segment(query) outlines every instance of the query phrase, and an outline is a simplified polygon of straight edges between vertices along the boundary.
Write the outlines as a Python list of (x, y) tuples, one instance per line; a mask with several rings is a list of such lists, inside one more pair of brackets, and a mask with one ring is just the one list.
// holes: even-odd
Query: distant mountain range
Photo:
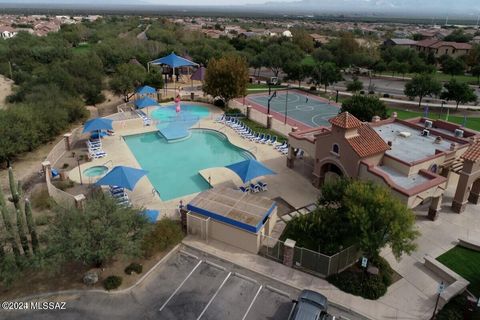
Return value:
[(0, 9), (3, 5), (10, 8), (38, 7), (45, 5), (51, 8), (126, 8), (130, 10), (143, 9), (150, 7), (157, 9), (162, 8), (180, 11), (195, 9), (203, 12), (220, 11), (226, 8), (230, 11), (256, 11), (266, 13), (301, 14), (323, 14), (327, 13), (352, 14), (380, 14), (410, 16), (438, 17), (455, 16), (475, 17), (480, 14), (480, 0), (352, 0), (281, 0), (277, 1), (269, 0), (262, 4), (236, 5), (225, 6), (220, 4), (215, 6), (209, 5), (202, 5), (202, 0), (191, 1), (195, 5), (187, 6), (178, 5), (173, 0), (168, 4), (161, 0), (0, 0)]

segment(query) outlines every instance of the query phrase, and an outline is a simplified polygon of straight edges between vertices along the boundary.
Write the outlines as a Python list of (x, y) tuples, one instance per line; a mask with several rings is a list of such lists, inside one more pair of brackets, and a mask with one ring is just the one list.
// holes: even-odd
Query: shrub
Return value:
[(359, 93), (361, 94), (359, 95), (364, 95), (365, 93), (364, 89), (363, 91), (362, 89)]
[[(31, 199), (32, 204), (35, 209), (43, 210), (52, 208), (54, 203), (53, 199), (49, 196), (48, 191), (46, 188), (42, 188), (41, 190), (37, 191), (32, 194)], [(37, 223), (38, 225), (38, 220)]]
[(152, 231), (151, 231), (143, 238), (142, 245), (142, 249), (145, 257), (148, 258), (159, 252), (166, 250), (167, 248), (180, 242), (184, 236), (179, 223), (173, 220), (165, 218), (156, 223)]
[(328, 277), (327, 280), (341, 290), (356, 295), (361, 296), (367, 299), (376, 300), (385, 294), (388, 287), (392, 283), (393, 271), (387, 261), (380, 257), (371, 260), (369, 264), (376, 266), (379, 270), (379, 275), (374, 275), (370, 274), (361, 269), (354, 267), (349, 268), (341, 273)]
[(371, 90), (369, 92), (370, 96), (371, 95), (375, 94), (375, 91)]
[(236, 108), (234, 108), (226, 107), (225, 109), (225, 113), (229, 115), (243, 115), (242, 111), (240, 109)]
[(74, 185), (73, 181), (69, 180), (64, 180), (66, 181), (58, 181), (54, 182), (54, 185), (59, 189), (63, 191), (67, 190), (68, 189), (73, 187)]
[(45, 215), (40, 215), (42, 216), (36, 217), (35, 221), (36, 225), (41, 226), (49, 224), (49, 223), (51, 219), (49, 216)]
[(223, 108), (225, 107), (225, 103), (224, 100), (220, 99), (215, 99), (214, 101), (214, 105), (218, 107)]
[(383, 95), (384, 98), (389, 98), (390, 96), (390, 94), (386, 93), (384, 94)]
[(310, 88), (310, 92), (311, 91), (315, 92), (317, 89), (317, 87), (315, 86), (311, 86)]
[(113, 290), (119, 287), (122, 283), (122, 277), (113, 275), (108, 277), (103, 281), (104, 288), (108, 291)]
[(131, 275), (133, 272), (137, 274), (141, 274), (143, 271), (143, 267), (141, 264), (137, 263), (131, 263), (125, 268), (124, 272), (129, 275)]
[(68, 163), (64, 163), (62, 167), (62, 169), (65, 169), (69, 167), (69, 164)]

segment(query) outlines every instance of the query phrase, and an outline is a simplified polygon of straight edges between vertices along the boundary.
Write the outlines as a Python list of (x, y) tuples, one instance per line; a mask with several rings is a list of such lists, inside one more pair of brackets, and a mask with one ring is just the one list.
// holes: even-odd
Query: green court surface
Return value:
[[(330, 126), (328, 120), (336, 116), (340, 112), (340, 107), (334, 103), (322, 98), (295, 90), (283, 91), (277, 93), (276, 97), (273, 97), (270, 103), (270, 113), (277, 118), (282, 119), (287, 115), (288, 118), (300, 123), (307, 127)], [(247, 98), (247, 102), (260, 111), (267, 113), (269, 96), (268, 93), (249, 95)]]

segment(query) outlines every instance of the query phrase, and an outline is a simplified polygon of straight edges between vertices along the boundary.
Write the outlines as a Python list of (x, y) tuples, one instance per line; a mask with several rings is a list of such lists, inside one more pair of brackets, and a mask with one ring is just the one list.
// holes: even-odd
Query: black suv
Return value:
[(321, 294), (314, 291), (308, 290), (303, 290), (296, 301), (294, 299), (294, 307), (293, 307), (288, 320), (334, 320), (336, 318), (327, 313), (328, 305), (328, 301), (326, 297)]

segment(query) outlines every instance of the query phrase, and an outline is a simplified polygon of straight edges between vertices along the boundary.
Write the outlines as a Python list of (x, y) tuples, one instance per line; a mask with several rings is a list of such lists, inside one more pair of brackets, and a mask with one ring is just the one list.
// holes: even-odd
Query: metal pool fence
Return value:
[[(322, 277), (326, 277), (341, 272), (356, 262), (361, 254), (356, 245), (347, 248), (331, 256), (327, 255), (301, 247), (294, 247), (293, 262), (293, 267)], [(283, 262), (285, 246), (284, 242), (278, 239), (272, 238), (268, 236), (262, 235), (261, 243), (262, 243), (259, 254), (266, 257), (279, 262)]]

